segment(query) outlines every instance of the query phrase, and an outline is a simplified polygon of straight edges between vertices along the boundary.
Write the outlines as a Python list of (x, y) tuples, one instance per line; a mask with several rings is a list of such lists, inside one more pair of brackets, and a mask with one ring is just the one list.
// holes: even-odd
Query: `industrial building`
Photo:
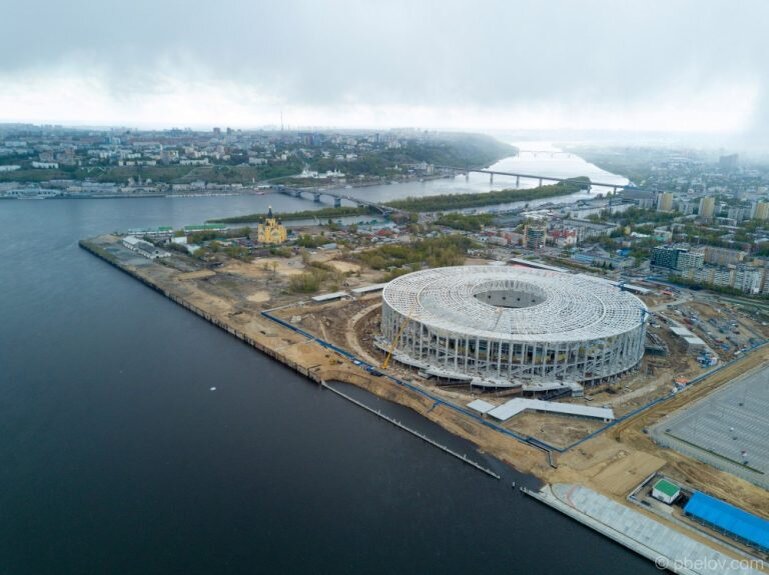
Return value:
[(686, 516), (734, 539), (764, 552), (769, 552), (769, 521), (768, 521), (706, 494), (699, 492), (695, 492), (684, 507), (684, 512)]
[(669, 505), (675, 502), (681, 496), (681, 490), (679, 486), (665, 479), (659, 479), (654, 485), (651, 493), (652, 497)]
[(170, 240), (174, 235), (174, 231), (172, 227), (168, 226), (163, 226), (155, 228), (133, 228), (128, 230), (128, 234), (139, 238), (149, 238), (155, 240)]
[(171, 253), (161, 249), (148, 242), (131, 235), (129, 235), (123, 238), (122, 243), (126, 248), (152, 260), (159, 258), (171, 257)]
[(534, 379), (571, 381), (589, 384), (608, 380), (636, 366), (644, 353), (646, 305), (634, 295), (598, 278), (516, 267), (488, 266), (457, 266), (419, 271), (396, 278), (384, 288), (381, 326), (383, 346), (392, 349), (394, 360), (424, 369), (440, 370), (445, 378), (473, 379), (473, 385), (492, 387), (515, 387), (509, 382)]

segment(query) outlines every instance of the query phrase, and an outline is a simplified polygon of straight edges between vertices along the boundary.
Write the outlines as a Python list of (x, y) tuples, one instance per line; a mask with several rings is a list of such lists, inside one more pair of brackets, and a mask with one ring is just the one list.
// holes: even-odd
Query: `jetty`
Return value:
[(389, 416), (383, 413), (379, 410), (375, 410), (345, 393), (330, 386), (325, 381), (321, 381), (321, 386), (350, 402), (367, 411), (388, 422), (402, 430), (414, 436), (469, 465), (474, 468), (497, 480), (501, 479), (500, 475), (472, 460), (468, 458), (465, 454), (461, 454), (441, 444), (421, 433), (409, 427)]

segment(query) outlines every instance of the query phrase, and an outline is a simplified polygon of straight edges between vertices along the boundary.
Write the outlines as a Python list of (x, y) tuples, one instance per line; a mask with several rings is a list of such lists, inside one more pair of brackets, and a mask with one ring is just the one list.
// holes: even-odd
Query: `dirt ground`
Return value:
[(554, 446), (564, 448), (604, 426), (603, 422), (554, 414), (542, 414), (531, 412), (524, 412), (505, 422), (504, 427), (525, 436), (532, 436)]
[[(379, 332), (380, 311), (377, 304), (380, 300), (378, 293), (364, 299), (338, 301), (327, 304), (283, 309), (279, 313), (284, 320), (301, 316), (303, 328), (317, 334), (375, 364), (381, 363), (385, 354), (374, 345), (374, 338)], [(619, 417), (671, 392), (673, 379), (680, 376), (693, 377), (702, 373), (702, 369), (694, 359), (684, 354), (681, 342), (670, 341), (674, 354), (667, 357), (646, 356), (638, 370), (627, 375), (618, 383), (586, 390), (587, 399), (572, 401), (586, 405), (609, 405)], [(512, 429), (557, 446), (567, 446), (603, 425), (591, 421), (568, 418), (566, 423), (557, 415), (526, 413), (512, 419), (509, 423)], [(467, 403), (475, 398), (478, 392), (467, 387), (441, 387), (419, 377), (415, 370), (391, 362), (389, 370), (400, 377), (408, 379), (451, 401)], [(509, 394), (484, 394), (483, 398), (495, 403), (502, 403), (509, 398)]]
[(338, 271), (343, 273), (352, 272), (356, 272), (360, 271), (361, 267), (360, 265), (349, 262), (336, 260), (333, 260), (328, 263)]
[(610, 494), (622, 498), (647, 477), (665, 466), (665, 460), (649, 453), (626, 448), (615, 441), (607, 440), (605, 436), (599, 436), (595, 440), (591, 440), (558, 458), (558, 469), (547, 473), (550, 482), (575, 482), (590, 486), (601, 492)]
[(203, 279), (216, 275), (214, 271), (208, 270), (200, 270), (192, 272), (181, 273), (177, 276), (177, 280), (182, 281), (194, 280)]
[[(529, 471), (555, 482), (573, 482), (589, 484), (599, 491), (612, 494), (621, 499), (647, 476), (661, 469), (684, 484), (707, 491), (741, 506), (754, 506), (759, 512), (769, 515), (769, 495), (764, 491), (744, 481), (654, 445), (643, 432), (624, 431), (632, 441), (624, 442), (624, 435), (618, 440), (616, 431), (610, 430), (558, 457), (558, 470), (551, 469), (543, 458), (535, 456)], [(611, 404), (620, 415), (669, 393), (675, 376), (690, 378), (703, 373), (702, 368), (684, 352), (682, 344), (671, 337), (667, 340), (673, 354), (667, 358), (647, 356), (639, 370), (622, 381), (614, 394), (606, 388), (588, 392), (593, 400), (588, 405)], [(378, 298), (373, 296), (364, 301), (334, 303), (326, 309), (316, 308), (312, 315), (312, 323), (325, 325), (325, 331), (333, 341), (371, 361), (383, 359), (383, 352), (372, 347), (371, 342), (378, 330), (379, 314)], [(505, 427), (559, 446), (569, 445), (600, 427), (601, 423), (547, 414), (524, 413), (508, 421)], [(468, 390), (440, 388), (418, 377), (412, 370), (396, 366), (390, 370), (455, 403), (470, 402), (475, 396)], [(741, 367), (732, 367), (709, 383), (691, 389), (699, 394), (740, 373), (749, 365), (760, 360), (757, 355)], [(507, 400), (483, 395), (484, 399), (497, 403)], [(666, 413), (672, 403), (666, 402), (661, 409)], [(764, 352), (769, 360), (769, 350)], [(672, 401), (682, 402), (679, 397)]]
[[(266, 306), (265, 293), (282, 301), (296, 301), (298, 297), (284, 294), (274, 274), (259, 269), (259, 265), (234, 262), (194, 277), (186, 266), (183, 272), (166, 262), (138, 267), (125, 265), (126, 270), (188, 306), (193, 306), (219, 325), (241, 332), (257, 347), (314, 379), (335, 379), (358, 385), (382, 397), (407, 406), (523, 472), (530, 473), (548, 482), (569, 482), (587, 485), (624, 503), (624, 497), (649, 474), (660, 471), (691, 488), (700, 489), (765, 517), (769, 517), (769, 496), (765, 490), (670, 450), (660, 448), (652, 442), (645, 429), (672, 411), (698, 398), (745, 371), (769, 361), (769, 349), (759, 349), (712, 376), (703, 383), (684, 390), (674, 398), (615, 426), (564, 454), (555, 456), (556, 468), (551, 467), (543, 451), (496, 431), (461, 413), (380, 377), (371, 376), (360, 367), (304, 337), (262, 317), (258, 312)], [(345, 349), (350, 347), (349, 333), (363, 351), (378, 360), (382, 352), (372, 350), (369, 343), (378, 329), (378, 294), (373, 294), (353, 301), (342, 301), (322, 306), (315, 304), (296, 305), (281, 311), (289, 320), (296, 319), (305, 330), (326, 335)], [(561, 421), (560, 417), (525, 414), (518, 422), (510, 421), (522, 431), (542, 429), (549, 439), (557, 441), (557, 430), (562, 429), (562, 440), (567, 442), (590, 429), (578, 420)], [(474, 398), (463, 390), (439, 388), (418, 378), (408, 370), (401, 371), (434, 394), (460, 405)], [(627, 380), (633, 401), (642, 401), (648, 382)], [(289, 261), (277, 260), (289, 275), (297, 268)], [(505, 398), (491, 397), (492, 401), (501, 403)]]
[(665, 472), (685, 484), (700, 489), (769, 518), (769, 493), (757, 486), (680, 454), (672, 450), (658, 447), (644, 430), (677, 409), (694, 401), (745, 372), (769, 362), (769, 349), (761, 348), (713, 375), (702, 383), (686, 389), (672, 399), (612, 428), (605, 436), (630, 448), (655, 454), (666, 461)]
[(300, 257), (296, 256), (291, 258), (259, 258), (251, 262), (230, 261), (219, 269), (222, 272), (238, 275), (242, 275), (247, 277), (260, 278), (277, 274), (283, 276), (289, 276), (299, 274), (305, 270), (305, 266)]
[(247, 297), (248, 301), (256, 303), (262, 303), (270, 301), (271, 297), (269, 291), (265, 290), (258, 290), (253, 293)]

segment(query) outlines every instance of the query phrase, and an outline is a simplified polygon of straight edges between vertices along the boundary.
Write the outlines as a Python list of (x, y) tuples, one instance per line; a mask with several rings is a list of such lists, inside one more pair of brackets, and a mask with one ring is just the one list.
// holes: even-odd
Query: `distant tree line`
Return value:
[(590, 186), (590, 180), (586, 177), (578, 177), (554, 184), (528, 189), (507, 189), (485, 193), (451, 194), (402, 199), (389, 202), (385, 205), (399, 209), (417, 212), (427, 212), (454, 209), (461, 209), (547, 198), (575, 193)]

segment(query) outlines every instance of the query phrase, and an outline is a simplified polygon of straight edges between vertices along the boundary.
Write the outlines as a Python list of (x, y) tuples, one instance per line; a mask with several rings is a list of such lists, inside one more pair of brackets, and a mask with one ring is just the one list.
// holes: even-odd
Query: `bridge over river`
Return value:
[(314, 202), (320, 202), (323, 195), (332, 198), (334, 207), (341, 207), (342, 200), (346, 200), (359, 206), (363, 206), (371, 208), (384, 215), (401, 212), (401, 210), (388, 206), (382, 203), (370, 201), (352, 196), (341, 191), (330, 188), (299, 188), (280, 185), (273, 187), (277, 192), (297, 198), (302, 198), (306, 196), (312, 196)]
[[(516, 178), (516, 188), (520, 186), (520, 179), (529, 179), (538, 181), (538, 185), (541, 186), (547, 182), (557, 183), (571, 180), (574, 178), (567, 178), (510, 172), (486, 169), (479, 169), (463, 168), (452, 166), (440, 166), (436, 165), (435, 168), (458, 174), (464, 174), (468, 179), (471, 172), (477, 173), (488, 174), (490, 183), (493, 183), (495, 175)], [(590, 180), (590, 186), (611, 189), (615, 195), (618, 191), (629, 189), (645, 191), (631, 184), (625, 185), (601, 182)]]
[[(387, 205), (381, 202), (372, 201), (353, 196), (337, 188), (327, 188), (321, 187), (301, 188), (282, 185), (273, 185), (273, 189), (279, 193), (298, 198), (312, 197), (313, 201), (319, 203), (323, 195), (332, 198), (334, 207), (342, 207), (342, 201), (346, 200), (358, 206), (368, 207), (386, 216), (395, 213), (401, 213), (405, 211)], [(515, 187), (519, 188), (521, 179), (530, 179), (538, 181), (539, 187), (546, 183), (557, 183), (569, 181), (574, 178), (567, 178), (484, 169), (473, 169), (450, 166), (434, 166), (439, 169), (456, 175), (463, 174), (468, 178), (470, 172), (488, 174), (492, 184), (495, 175), (516, 178)], [(600, 182), (590, 180), (590, 187), (597, 187), (609, 189), (615, 194), (621, 190), (634, 190), (647, 191), (629, 184), (626, 185)]]

